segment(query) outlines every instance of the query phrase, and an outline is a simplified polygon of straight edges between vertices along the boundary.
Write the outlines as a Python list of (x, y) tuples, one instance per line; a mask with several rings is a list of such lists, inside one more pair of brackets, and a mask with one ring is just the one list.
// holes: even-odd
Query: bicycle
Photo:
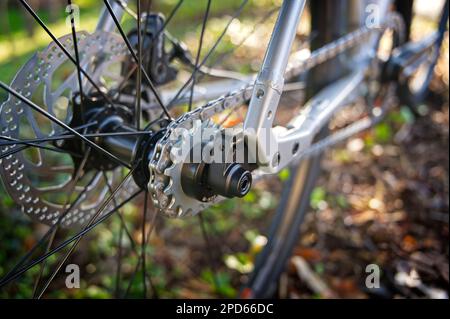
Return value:
[[(415, 109), (425, 97), (439, 55), (448, 21), (448, 0), (444, 6), (437, 31), (419, 42), (408, 42), (412, 3), (401, 4), (397, 13), (394, 1), (315, 1), (310, 3), (311, 25), (310, 53), (306, 58), (301, 51), (291, 53), (306, 3), (302, 0), (283, 1), (279, 10), (272, 10), (260, 23), (279, 13), (258, 74), (242, 74), (215, 68), (223, 58), (219, 56), (211, 65), (210, 60), (233, 21), (237, 20), (249, 1), (243, 0), (212, 47), (201, 57), (204, 36), (211, 10), (212, 0), (206, 1), (196, 56), (167, 30), (167, 26), (185, 1), (180, 0), (167, 16), (142, 8), (139, 0), (134, 13), (126, 0), (106, 1), (93, 34), (78, 30), (72, 14), (69, 34), (58, 39), (25, 0), (19, 0), (21, 4), (53, 41), (23, 65), (10, 85), (0, 82), (0, 87), (9, 94), (0, 108), (0, 175), (11, 198), (31, 218), (48, 226), (45, 234), (0, 281), (0, 287), (5, 287), (33, 267), (42, 265), (34, 286), (33, 297), (41, 298), (84, 236), (113, 215), (119, 215), (121, 236), (127, 237), (138, 260), (131, 282), (142, 265), (144, 297), (147, 285), (154, 286), (146, 271), (146, 250), (158, 215), (174, 218), (199, 216), (204, 237), (210, 242), (201, 212), (228, 198), (244, 198), (256, 183), (273, 177), (286, 169), (290, 171), (277, 208), (269, 224), (268, 235), (250, 276), (241, 289), (242, 298), (271, 297), (298, 236), (320, 168), (321, 155), (323, 151), (379, 123), (393, 106), (397, 96)], [(274, 125), (281, 96), (306, 78), (306, 102), (284, 127)], [(136, 246), (120, 211), (126, 204), (143, 194), (141, 250)], [(351, 105), (359, 98), (364, 98), (367, 104), (361, 118), (334, 132), (327, 129), (329, 121), (346, 106)], [(41, 283), (47, 258), (67, 248), (45, 282)], [(244, 121), (230, 125), (234, 129), (229, 133), (227, 120), (241, 110), (246, 103), (248, 107)], [(58, 228), (75, 229), (75, 234), (53, 247)], [(171, 86), (179, 79), (180, 65), (193, 71), (186, 82), (175, 89)], [(123, 15), (133, 16), (137, 24), (127, 33), (121, 25)], [(69, 65), (71, 69), (61, 82), (55, 81), (59, 68)], [(173, 109), (185, 105), (183, 115), (174, 118)], [(151, 202), (156, 210), (149, 219), (148, 208)], [(368, 17), (366, 10), (371, 4), (375, 11)], [(380, 45), (386, 38), (389, 43), (387, 50)], [(336, 13), (334, 20), (327, 17), (331, 13)], [(45, 252), (34, 258), (40, 248)], [(201, 156), (195, 160), (197, 150)]]

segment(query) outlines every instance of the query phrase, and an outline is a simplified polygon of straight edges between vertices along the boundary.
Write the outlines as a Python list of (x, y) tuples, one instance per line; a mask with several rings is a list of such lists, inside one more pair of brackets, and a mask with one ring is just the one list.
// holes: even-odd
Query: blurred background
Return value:
[[(448, 106), (449, 56), (447, 34), (442, 54), (431, 87), (431, 94), (422, 108), (423, 116), (414, 115), (406, 106), (400, 105), (381, 124), (326, 153), (323, 163), (323, 172), (311, 198), (311, 208), (302, 227), (302, 234), (293, 253), (292, 260), (279, 282), (278, 298), (358, 298), (379, 297), (383, 298), (448, 297), (449, 271), (449, 228), (448, 165), (449, 110)], [(205, 212), (214, 253), (213, 266), (205, 257), (201, 231), (197, 221), (159, 219), (147, 250), (149, 261), (147, 266), (157, 295), (163, 298), (189, 298), (238, 297), (240, 285), (252, 270), (255, 257), (265, 244), (267, 218), (277, 206), (277, 192), (289, 175), (289, 171), (282, 171), (274, 185), (261, 185), (242, 200), (230, 200)], [(117, 292), (129, 290), (129, 297), (142, 297), (142, 282), (136, 279), (129, 285), (138, 257), (127, 253), (122, 266), (123, 278), (118, 282), (115, 277), (119, 240), (126, 251), (131, 244), (119, 235), (120, 219), (112, 219), (99, 227), (83, 240), (70, 261), (81, 265), (82, 289), (67, 289), (64, 285), (64, 276), (58, 277), (44, 296), (48, 298), (108, 298), (117, 296)], [(249, 73), (258, 71), (276, 16), (267, 14), (280, 4), (279, 0), (255, 0), (250, 2), (237, 21), (233, 22), (216, 53), (224, 53), (235, 45), (243, 42), (233, 55), (222, 62), (223, 68)], [(47, 35), (21, 7), (17, 1), (0, 1), (0, 80), (8, 84), (19, 69), (34, 53), (46, 47), (50, 41)], [(6, 193), (0, 183), (0, 277), (6, 274), (20, 257), (40, 238), (47, 228), (32, 222), (25, 216)], [(204, 1), (189, 1), (188, 5), (183, 5), (169, 27), (171, 33), (196, 51), (204, 8)], [(58, 0), (28, 0), (57, 37), (70, 33), (65, 23), (65, 2)], [(211, 46), (242, 1), (236, 0), (212, 1), (211, 16), (205, 36), (205, 47)], [(441, 6), (429, 6), (426, 1), (419, 1), (411, 37), (419, 39), (433, 29), (433, 20)], [(18, 282), (0, 290), (0, 298), (29, 298), (32, 294), (34, 281), (40, 267), (33, 267)], [(79, 5), (81, 30), (93, 31), (98, 18), (101, 1), (75, 0), (74, 4)], [(123, 213), (137, 243), (141, 241), (140, 232), (142, 200), (126, 206)], [(365, 266), (375, 263), (382, 269), (381, 288), (375, 292), (365, 289)], [(152, 10), (168, 13), (176, 4), (177, 0), (153, 1)], [(308, 13), (306, 14), (298, 31), (299, 45), (309, 37)], [(255, 16), (268, 18), (254, 33)], [(135, 23), (126, 15), (122, 25), (129, 30)], [(289, 105), (298, 101), (287, 95), (282, 102)], [(54, 255), (47, 263), (50, 268), (57, 260)], [(68, 234), (62, 231), (58, 236), (64, 238)], [(0, 102), (7, 96), (0, 92)]]

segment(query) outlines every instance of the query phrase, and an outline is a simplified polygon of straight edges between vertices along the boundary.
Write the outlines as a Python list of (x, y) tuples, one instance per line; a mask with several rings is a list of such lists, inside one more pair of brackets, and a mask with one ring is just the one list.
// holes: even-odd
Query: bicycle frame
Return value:
[(284, 84), (284, 75), (287, 65), (289, 56), (295, 36), (298, 24), (302, 15), (306, 1), (302, 0), (284, 1), (274, 28), (270, 42), (259, 74), (256, 80), (254, 89), (246, 119), (245, 118), (244, 129), (245, 134), (251, 143), (256, 143), (259, 154), (251, 154), (258, 162), (259, 166), (279, 166), (279, 159), (273, 157), (277, 157), (279, 153), (271, 142), (276, 138), (272, 130), (273, 122), (281, 96)]
[[(289, 128), (272, 127), (284, 84), (284, 76), (295, 37), (297, 28), (305, 7), (306, 0), (285, 0), (282, 5), (259, 73), (256, 78), (254, 90), (244, 124), (244, 132), (249, 144), (257, 146), (249, 149), (249, 157), (257, 162), (263, 174), (272, 174), (278, 172), (295, 160), (308, 148), (317, 132), (327, 123), (329, 119), (348, 99), (363, 82), (365, 72), (369, 64), (366, 51), (366, 58), (361, 61), (352, 75), (335, 83), (321, 92), (304, 106), (304, 112), (290, 123)], [(228, 81), (228, 85), (216, 85), (219, 89), (204, 91), (209, 92), (208, 98), (218, 97), (234, 88), (239, 87), (243, 83), (232, 83)], [(104, 10), (97, 28), (106, 31), (113, 31), (115, 27), (109, 14)], [(387, 12), (392, 0), (381, 0), (380, 5), (380, 12)], [(116, 2), (114, 8), (117, 17), (121, 17), (123, 10)], [(163, 95), (164, 100), (170, 100), (172, 93)], [(195, 93), (194, 101), (205, 97)], [(375, 44), (378, 37), (374, 37), (371, 41)], [(122, 0), (122, 5), (126, 5), (128, 1)], [(214, 87), (214, 83), (209, 85)]]
[[(275, 174), (292, 163), (298, 161), (311, 145), (314, 138), (317, 134), (342, 107), (352, 102), (354, 97), (361, 96), (367, 72), (376, 53), (376, 48), (382, 29), (375, 25), (377, 31), (353, 52), (347, 62), (351, 64), (352, 72), (324, 88), (309, 100), (303, 108), (301, 114), (297, 116), (285, 127), (272, 127), (284, 85), (284, 77), (296, 32), (301, 17), (307, 0), (284, 0), (269, 43), (262, 66), (257, 76), (244, 125), (244, 132), (248, 144), (257, 146), (248, 148), (249, 158), (257, 162), (260, 174)], [(239, 87), (240, 82), (228, 81), (227, 86), (221, 83), (207, 84), (215, 89), (207, 90), (207, 96), (194, 92), (194, 101), (208, 98), (212, 99)], [(364, 18), (364, 10), (371, 1), (357, 1), (349, 0), (350, 6), (352, 23), (360, 25)], [(383, 24), (394, 0), (381, 0), (376, 2), (379, 16), (379, 23)], [(114, 26), (109, 15), (105, 12), (101, 17), (98, 29), (109, 31), (113, 31)], [(119, 18), (123, 13), (123, 9), (116, 2), (114, 8)], [(170, 93), (163, 95), (163, 99), (171, 99)], [(128, 0), (122, 0), (124, 6)]]
[[(350, 100), (363, 82), (373, 51), (365, 49), (358, 57), (358, 62), (353, 73), (324, 89), (305, 105), (303, 112), (289, 124), (288, 128), (278, 127), (273, 128), (273, 121), (276, 113), (284, 82), (283, 77), (299, 20), (303, 12), (305, 1), (299, 0), (290, 1), (286, 0), (283, 4), (260, 72), (258, 76), (244, 126), (244, 132), (249, 140), (257, 145), (257, 154), (252, 154), (257, 161), (262, 173), (271, 174), (278, 172), (300, 157), (310, 146), (315, 136), (320, 130), (339, 109)], [(387, 12), (392, 1), (379, 1), (380, 12)], [(377, 35), (368, 41), (371, 48), (375, 49)]]

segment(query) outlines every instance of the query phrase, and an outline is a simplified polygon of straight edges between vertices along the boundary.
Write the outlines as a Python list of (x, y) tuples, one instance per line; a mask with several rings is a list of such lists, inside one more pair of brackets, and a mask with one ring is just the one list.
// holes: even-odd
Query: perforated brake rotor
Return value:
[[(9, 155), (0, 160), (0, 172), (6, 189), (14, 201), (21, 206), (23, 211), (33, 219), (48, 225), (55, 224), (61, 217), (61, 225), (65, 227), (75, 227), (83, 225), (96, 213), (109, 193), (109, 189), (102, 172), (95, 171), (87, 172), (76, 181), (74, 179), (75, 168), (71, 155), (58, 153), (33, 147), (29, 147), (24, 151)], [(72, 96), (78, 89), (76, 68), (57, 45), (52, 42), (46, 49), (35, 54), (18, 72), (11, 84), (12, 88), (67, 124), (71, 122), (73, 110), (70, 103)], [(120, 35), (100, 31), (92, 34), (77, 32), (78, 46), (81, 64), (95, 82), (107, 88), (112, 87), (122, 80), (120, 65), (127, 57), (128, 51)], [(59, 135), (65, 132), (63, 128), (34, 111), (18, 99), (10, 95), (0, 107), (0, 129), (3, 136), (18, 139), (33, 139)], [(71, 33), (58, 39), (68, 51), (75, 57), (72, 38)], [(113, 188), (120, 180), (122, 173), (118, 167), (115, 171), (107, 172), (109, 183)], [(20, 144), (0, 147), (0, 155), (21, 146)], [(124, 188), (123, 192), (132, 193), (135, 187), (133, 181)], [(91, 86), (86, 80), (83, 91), (87, 93)], [(112, 209), (110, 205), (102, 213), (106, 213)]]

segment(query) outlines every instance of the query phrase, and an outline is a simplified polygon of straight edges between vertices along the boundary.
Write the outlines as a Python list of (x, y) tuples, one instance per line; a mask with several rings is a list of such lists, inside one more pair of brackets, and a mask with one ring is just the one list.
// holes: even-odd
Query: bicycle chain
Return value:
[[(174, 164), (170, 157), (171, 149), (175, 142), (170, 140), (170, 138), (176, 129), (181, 128), (193, 130), (195, 121), (206, 121), (212, 118), (213, 116), (226, 110), (231, 110), (247, 102), (252, 96), (254, 84), (247, 84), (242, 89), (231, 92), (215, 100), (209, 102), (205, 105), (183, 115), (168, 125), (164, 135), (155, 146), (155, 150), (149, 162), (150, 178), (149, 187), (154, 205), (163, 213), (170, 217), (180, 217), (188, 215), (193, 215), (202, 210), (216, 203), (219, 198), (212, 198), (207, 202), (203, 202), (197, 201), (198, 205), (197, 207), (190, 206), (188, 210), (185, 210), (182, 204), (173, 197), (176, 196), (171, 188), (174, 183), (174, 178), (166, 173)], [(399, 21), (402, 21), (398, 14), (392, 13), (384, 25), (375, 29), (374, 28), (364, 27), (352, 32), (312, 53), (307, 60), (297, 61), (289, 63), (284, 77), (289, 80), (321, 64), (334, 58), (361, 43), (373, 34), (377, 33), (381, 34), (388, 29), (393, 28), (398, 29), (398, 32), (403, 32)], [(313, 155), (320, 151), (319, 148), (325, 147), (329, 147), (329, 143), (323, 143), (322, 147), (319, 146), (313, 147), (314, 151), (307, 154)]]

